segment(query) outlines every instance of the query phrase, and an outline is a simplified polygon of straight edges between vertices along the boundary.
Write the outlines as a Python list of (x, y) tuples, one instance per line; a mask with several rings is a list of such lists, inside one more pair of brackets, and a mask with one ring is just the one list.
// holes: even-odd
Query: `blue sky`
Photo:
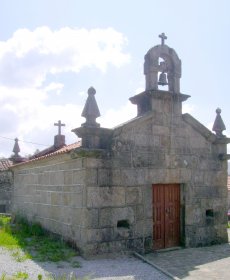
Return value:
[[(33, 153), (37, 148), (41, 150), (46, 146), (28, 144), (22, 141), (34, 142), (51, 146), (58, 128), (52, 125), (60, 119), (67, 125), (63, 130), (68, 144), (78, 140), (71, 130), (85, 121), (81, 114), (87, 95), (87, 89), (93, 85), (97, 92), (96, 97), (101, 115), (97, 120), (103, 127), (112, 127), (135, 116), (136, 108), (127, 100), (132, 96), (142, 91), (145, 87), (143, 68), (144, 56), (151, 47), (160, 43), (159, 34), (165, 32), (168, 37), (166, 44), (175, 49), (182, 62), (181, 92), (192, 96), (184, 105), (184, 112), (189, 112), (207, 127), (211, 128), (215, 118), (215, 111), (218, 106), (222, 109), (222, 117), (227, 128), (226, 134), (230, 135), (230, 94), (229, 85), (230, 41), (229, 37), (230, 23), (230, 1), (226, 0), (185, 1), (181, 0), (147, 1), (125, 0), (121, 1), (87, 0), (82, 1), (74, 0), (0, 0), (0, 125), (1, 129), (0, 136), (13, 139), (18, 136), (22, 155)], [(14, 142), (0, 137), (0, 156), (11, 156)]]

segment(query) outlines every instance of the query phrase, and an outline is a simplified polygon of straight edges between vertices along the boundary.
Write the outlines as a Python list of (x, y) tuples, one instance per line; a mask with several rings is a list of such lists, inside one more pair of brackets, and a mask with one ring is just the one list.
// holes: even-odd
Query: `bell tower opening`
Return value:
[(161, 38), (161, 44), (154, 47), (149, 50), (145, 56), (144, 71), (146, 78), (146, 90), (159, 90), (161, 89), (165, 91), (169, 91), (175, 94), (180, 94), (180, 89), (181, 67), (181, 62), (176, 53), (172, 48), (169, 47), (164, 43), (167, 38), (164, 33), (163, 33), (158, 36)]
[(158, 66), (159, 66), (166, 61), (161, 57), (159, 57), (158, 60)]
[(164, 90), (168, 91), (169, 89), (168, 84), (167, 69), (167, 65), (165, 59), (164, 59), (161, 57), (159, 57), (158, 60), (158, 65), (159, 69), (158, 74), (158, 89), (160, 90)]

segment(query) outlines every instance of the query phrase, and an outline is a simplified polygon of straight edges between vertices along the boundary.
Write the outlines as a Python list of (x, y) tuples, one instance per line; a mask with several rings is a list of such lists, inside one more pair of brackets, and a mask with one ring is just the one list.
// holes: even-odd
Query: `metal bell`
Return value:
[(166, 73), (162, 72), (159, 76), (159, 78), (158, 85), (159, 85), (163, 86), (168, 85), (167, 78), (167, 77)]

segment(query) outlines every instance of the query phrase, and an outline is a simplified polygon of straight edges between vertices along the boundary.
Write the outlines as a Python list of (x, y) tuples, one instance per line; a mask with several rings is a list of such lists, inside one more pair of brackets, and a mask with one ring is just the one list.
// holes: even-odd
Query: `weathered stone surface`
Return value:
[(111, 185), (111, 177), (112, 175), (111, 168), (106, 168), (108, 169), (103, 168), (99, 168), (101, 169), (98, 169), (97, 174), (97, 182), (99, 186), (107, 186)]
[(60, 170), (71, 170), (82, 169), (84, 164), (83, 161), (84, 163), (84, 158), (76, 158), (78, 159), (73, 159), (66, 162), (62, 164), (60, 164)]
[(73, 183), (73, 172), (72, 170), (68, 171), (70, 170), (66, 171), (63, 172), (64, 180), (63, 184), (66, 185), (72, 185)]
[(185, 224), (187, 225), (202, 224), (204, 220), (205, 212), (201, 207), (201, 204), (196, 204), (198, 205), (191, 204), (193, 205), (186, 205), (186, 210), (185, 208), (186, 213), (185, 220)]
[(62, 194), (57, 192), (51, 192), (51, 204), (54, 205), (61, 205), (62, 203)]
[(51, 204), (51, 192), (42, 192), (41, 191), (40, 196), (39, 202), (43, 203), (44, 204)]
[(103, 168), (105, 166), (106, 162), (104, 160), (91, 157), (92, 158), (84, 158), (83, 163), (84, 167), (87, 168)]
[[(28, 173), (26, 169), (19, 171), (20, 175), (15, 176), (19, 179), (15, 185), (13, 210), (18, 212), (17, 214), (21, 213), (31, 220), (35, 218), (40, 222), (49, 230), (61, 234), (67, 238), (77, 238), (77, 233), (71, 229), (70, 225), (72, 224), (74, 230), (74, 225), (84, 225), (84, 215), (82, 215), (83, 199), (83, 186), (79, 184), (77, 185), (73, 185), (74, 182), (84, 182), (85, 171), (78, 168), (79, 160), (74, 162), (78, 164), (76, 170), (76, 164), (67, 162), (66, 165), (69, 167), (65, 169), (64, 163), (49, 165), (46, 170), (45, 166), (38, 168), (35, 165), (34, 169), (30, 169)], [(71, 165), (73, 169), (67, 170)]]
[(143, 199), (144, 203), (143, 204), (144, 208), (145, 218), (151, 218), (153, 217), (152, 202), (152, 185), (146, 185), (144, 186), (143, 187)]
[(99, 222), (101, 227), (106, 227), (108, 226), (113, 227), (117, 227), (117, 225), (118, 221), (125, 220), (129, 223), (130, 226), (133, 225), (133, 224), (135, 220), (135, 212), (133, 208), (131, 207), (110, 208), (112, 207), (108, 208), (104, 208), (100, 210)]
[(111, 207), (121, 206), (125, 205), (125, 189), (121, 187), (99, 187), (101, 188), (95, 187), (89, 187), (87, 191), (87, 207), (96, 207), (96, 208), (112, 206)]
[(136, 208), (136, 220), (138, 221), (139, 220), (143, 220), (145, 216), (144, 209), (144, 207), (142, 203), (141, 205), (137, 205)]
[(93, 208), (92, 209), (86, 208), (84, 210), (85, 219), (82, 222), (83, 225), (88, 228), (98, 228), (99, 226), (99, 211), (101, 210)]
[(147, 179), (148, 177), (147, 182), (150, 183), (155, 184), (164, 182), (164, 181), (166, 174), (166, 169), (158, 168), (160, 169), (156, 168), (158, 169), (149, 169), (148, 168), (147, 173), (148, 171), (147, 176), (148, 174)]
[(104, 228), (100, 229), (87, 229), (86, 234), (86, 238), (87, 242), (91, 243), (92, 242), (101, 242), (112, 241), (113, 239), (113, 229), (111, 228)]
[(86, 173), (85, 169), (76, 169), (78, 170), (73, 170), (73, 184), (85, 184)]
[(121, 183), (122, 181), (123, 183), (123, 185), (134, 186), (142, 185), (146, 183), (146, 174), (145, 169), (141, 168), (124, 168), (120, 170)]
[(84, 209), (79, 207), (79, 208), (72, 207), (70, 210), (70, 214), (72, 218), (72, 224), (75, 226), (82, 226), (84, 225), (84, 221), (85, 217)]
[(126, 203), (127, 205), (132, 204), (130, 205), (134, 204), (134, 205), (142, 203), (142, 191), (141, 187), (128, 187), (126, 190)]

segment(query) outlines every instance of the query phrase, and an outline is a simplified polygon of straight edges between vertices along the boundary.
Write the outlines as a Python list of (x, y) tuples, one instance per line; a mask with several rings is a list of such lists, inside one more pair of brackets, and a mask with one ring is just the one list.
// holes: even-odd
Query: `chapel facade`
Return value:
[(88, 97), (82, 114), (87, 121), (73, 131), (82, 141), (61, 148), (28, 161), (15, 165), (11, 168), (14, 173), (14, 185), (12, 201), (12, 211), (33, 220), (40, 222), (47, 230), (59, 234), (67, 240), (72, 241), (81, 251), (83, 255), (120, 251), (133, 250), (143, 252), (179, 246), (194, 247), (228, 242), (226, 225), (227, 221), (227, 145), (230, 141), (222, 132), (225, 128), (221, 116), (221, 109), (216, 110), (217, 115), (213, 128), (214, 134), (189, 114), (182, 114), (182, 105), (190, 96), (180, 93), (181, 62), (176, 52), (165, 44), (166, 37), (163, 32), (160, 36), (161, 44), (150, 49), (145, 56), (144, 71), (146, 82), (145, 91), (129, 99), (137, 108), (137, 117), (113, 129), (101, 128), (96, 119), (100, 113), (95, 97), (96, 91), (92, 86), (88, 91)]

